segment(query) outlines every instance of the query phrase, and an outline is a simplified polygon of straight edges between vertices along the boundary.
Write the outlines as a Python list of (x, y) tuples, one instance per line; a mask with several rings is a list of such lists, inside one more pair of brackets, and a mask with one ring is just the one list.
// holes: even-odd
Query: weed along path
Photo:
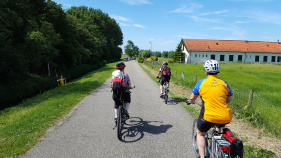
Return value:
[(135, 61), (127, 61), (125, 71), (130, 76), (132, 84), (137, 87), (131, 90), (131, 103), (129, 111), (131, 117), (127, 122), (123, 131), (123, 141), (118, 141), (116, 129), (113, 129), (115, 125), (114, 120), (113, 102), (110, 89), (110, 78), (100, 87), (95, 90), (82, 101), (63, 119), (58, 122), (58, 124), (50, 128), (45, 138), (25, 154), (25, 158), (48, 158), (53, 157), (57, 158), (84, 157), (120, 157), (124, 158), (141, 157), (161, 157), (170, 158), (195, 157), (191, 141), (191, 129), (193, 118), (184, 108), (183, 106), (175, 102), (164, 103), (160, 96), (159, 87), (145, 72)]

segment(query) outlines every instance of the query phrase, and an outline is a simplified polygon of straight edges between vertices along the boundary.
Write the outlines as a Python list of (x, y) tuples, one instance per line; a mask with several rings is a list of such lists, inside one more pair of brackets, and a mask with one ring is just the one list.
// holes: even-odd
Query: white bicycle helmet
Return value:
[(205, 69), (208, 73), (219, 73), (220, 69), (220, 65), (218, 61), (214, 60), (207, 60), (203, 65)]

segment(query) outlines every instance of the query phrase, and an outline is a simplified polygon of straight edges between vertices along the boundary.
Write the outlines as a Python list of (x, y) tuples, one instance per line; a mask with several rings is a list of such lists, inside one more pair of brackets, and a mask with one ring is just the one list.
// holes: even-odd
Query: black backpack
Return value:
[(116, 103), (116, 104), (120, 105), (121, 104), (122, 94), (125, 90), (125, 87), (123, 83), (123, 78), (116, 77), (112, 79), (112, 89), (113, 93), (112, 97), (113, 99)]

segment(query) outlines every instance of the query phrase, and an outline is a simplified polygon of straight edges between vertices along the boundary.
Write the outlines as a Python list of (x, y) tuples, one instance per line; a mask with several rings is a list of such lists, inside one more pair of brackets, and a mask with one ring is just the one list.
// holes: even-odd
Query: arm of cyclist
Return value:
[(159, 70), (157, 77), (155, 78), (159, 78), (160, 72)]
[(231, 96), (227, 96), (226, 103), (230, 103), (231, 101)]
[(196, 95), (192, 93), (189, 99), (187, 100), (186, 101), (187, 105), (193, 104), (195, 100), (196, 100), (199, 95)]

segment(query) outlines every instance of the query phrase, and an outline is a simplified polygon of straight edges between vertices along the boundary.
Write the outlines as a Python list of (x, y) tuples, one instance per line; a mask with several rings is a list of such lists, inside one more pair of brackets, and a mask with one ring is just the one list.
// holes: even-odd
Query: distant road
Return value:
[(154, 158), (190, 158), (195, 157), (191, 141), (191, 129), (193, 118), (180, 104), (170, 100), (168, 104), (163, 103), (163, 99), (159, 98), (160, 94), (159, 86), (149, 77), (135, 61), (127, 61), (125, 71), (130, 76), (132, 84), (136, 86), (132, 91), (131, 95), (132, 101), (129, 110), (131, 119), (127, 120), (128, 124), (123, 131), (123, 142), (118, 140), (116, 132), (114, 120), (113, 101), (111, 97), (110, 86), (110, 78), (100, 87), (95, 90), (75, 107), (71, 113), (57, 125), (51, 128), (46, 137), (32, 149), (27, 152), (26, 158), (118, 158), (135, 158), (139, 157)]

